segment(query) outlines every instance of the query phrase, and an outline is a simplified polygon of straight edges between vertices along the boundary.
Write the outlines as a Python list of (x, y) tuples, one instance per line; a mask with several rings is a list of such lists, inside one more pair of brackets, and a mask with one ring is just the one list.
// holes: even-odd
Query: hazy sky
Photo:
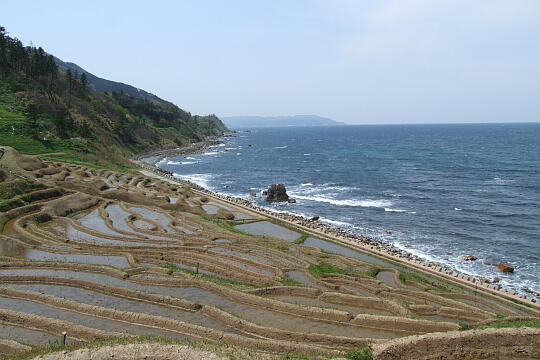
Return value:
[(216, 113), (221, 116), (248, 115), (316, 114), (351, 123), (476, 122), (509, 121), (540, 121), (540, 0), (310, 0), (281, 0), (103, 1), (32, 1), (3, 1), (0, 22), (11, 34), (26, 43), (32, 42), (66, 61), (72, 61), (98, 76), (131, 84), (152, 92), (196, 114)]

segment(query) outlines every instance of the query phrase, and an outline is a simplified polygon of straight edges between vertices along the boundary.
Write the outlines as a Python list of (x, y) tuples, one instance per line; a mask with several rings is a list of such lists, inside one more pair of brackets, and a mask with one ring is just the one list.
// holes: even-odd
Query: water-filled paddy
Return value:
[(63, 298), (85, 304), (111, 308), (118, 310), (135, 312), (166, 317), (172, 319), (229, 332), (233, 331), (217, 323), (199, 312), (182, 311), (181, 309), (176, 309), (147, 303), (118, 297), (110, 296), (84, 289), (74, 287), (54, 285), (30, 284), (8, 284), (2, 286), (24, 290), (34, 291)]
[(236, 225), (235, 228), (246, 232), (253, 235), (266, 236), (273, 237), (292, 242), (298, 239), (301, 234), (292, 230), (268, 221), (261, 221), (245, 224)]
[[(0, 334), (1, 338), (6, 339), (12, 340), (21, 343), (32, 345), (49, 345), (47, 344), (61, 341), (61, 333), (56, 336), (48, 333), (35, 330), (31, 330), (19, 327), (8, 325), (0, 324)], [(68, 343), (72, 341), (69, 339)], [(1, 350), (0, 354), (2, 354)]]
[(147, 335), (168, 337), (184, 339), (189, 338), (188, 336), (169, 331), (150, 328), (118, 321), (101, 318), (79, 313), (65, 310), (25, 300), (6, 298), (0, 293), (0, 307), (11, 310), (48, 317), (78, 324), (91, 328), (113, 332), (134, 334), (139, 335)]

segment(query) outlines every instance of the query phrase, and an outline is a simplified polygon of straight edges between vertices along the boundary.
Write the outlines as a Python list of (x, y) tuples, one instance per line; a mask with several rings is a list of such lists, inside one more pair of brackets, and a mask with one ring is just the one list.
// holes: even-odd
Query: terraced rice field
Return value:
[(307, 236), (299, 230), (275, 223), (262, 216), (206, 197), (181, 184), (133, 174), (123, 174), (42, 160), (17, 161), (19, 175), (48, 186), (36, 200), (2, 213), (0, 243), (0, 338), (34, 346), (57, 340), (62, 331), (67, 331), (68, 343), (98, 337), (150, 335), (191, 340), (222, 341), (260, 351), (314, 353), (325, 355), (337, 355), (372, 344), (384, 344), (392, 339), (438, 332), (454, 331), (506, 317), (538, 317), (537, 311), (464, 288), (452, 283), (407, 269), (403, 265), (318, 238)]

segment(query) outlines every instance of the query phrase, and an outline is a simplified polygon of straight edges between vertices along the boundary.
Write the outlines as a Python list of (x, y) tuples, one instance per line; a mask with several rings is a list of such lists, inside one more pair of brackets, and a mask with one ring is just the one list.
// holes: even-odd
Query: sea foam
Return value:
[(320, 196), (312, 196), (294, 195), (294, 197), (298, 199), (319, 202), (327, 203), (339, 206), (364, 207), (373, 207), (382, 208), (393, 205), (390, 201), (384, 200), (368, 200), (370, 199), (362, 200), (352, 199), (344, 200), (340, 200), (319, 195)]

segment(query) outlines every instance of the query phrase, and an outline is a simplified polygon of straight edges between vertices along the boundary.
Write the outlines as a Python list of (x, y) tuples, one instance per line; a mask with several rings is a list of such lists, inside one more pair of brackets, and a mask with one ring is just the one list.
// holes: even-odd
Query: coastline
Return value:
[(202, 153), (211, 146), (220, 144), (222, 142), (216, 139), (223, 137), (221, 136), (213, 136), (205, 139), (199, 142), (193, 143), (187, 146), (183, 147), (168, 149), (158, 150), (147, 152), (142, 153), (135, 156), (132, 160), (135, 163), (139, 165), (142, 163), (153, 166), (158, 162), (168, 157), (178, 156), (182, 155), (195, 154)]
[(248, 200), (242, 198), (216, 193), (192, 182), (175, 177), (172, 173), (155, 165), (165, 157), (200, 153), (205, 151), (209, 146), (221, 143), (216, 136), (186, 147), (141, 154), (135, 158), (134, 162), (152, 174), (146, 173), (147, 177), (154, 175), (167, 178), (179, 183), (188, 184), (194, 192), (237, 207), (261, 216), (285, 222), (292, 227), (296, 227), (309, 234), (327, 239), (337, 243), (384, 259), (403, 264), (412, 269), (457, 283), (474, 291), (482, 291), (512, 301), (514, 305), (516, 301), (521, 302), (537, 310), (540, 309), (540, 305), (534, 297), (525, 295), (511, 289), (506, 289), (497, 284), (481, 281), (481, 278), (462, 273), (454, 269), (434, 262), (430, 262), (404, 250), (399, 249), (392, 245), (381, 241), (309, 219), (299, 215), (289, 213), (277, 212), (264, 208), (255, 205)]

